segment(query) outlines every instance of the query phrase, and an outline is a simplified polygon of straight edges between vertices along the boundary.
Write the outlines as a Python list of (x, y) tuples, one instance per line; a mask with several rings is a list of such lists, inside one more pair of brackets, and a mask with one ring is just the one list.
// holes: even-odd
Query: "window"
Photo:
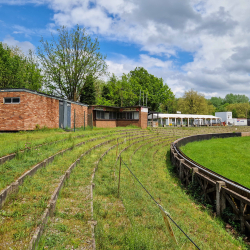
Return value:
[(139, 119), (139, 112), (133, 112), (134, 117), (132, 118), (135, 119)]
[(5, 98), (4, 99), (4, 103), (7, 104), (12, 104), (10, 103), (16, 104), (20, 103), (20, 97), (10, 97), (12, 98), (7, 97)]
[(104, 111), (96, 111), (96, 119), (104, 119)]
[(116, 113), (117, 114), (118, 113), (114, 112), (109, 112), (109, 119), (116, 119), (117, 117)]

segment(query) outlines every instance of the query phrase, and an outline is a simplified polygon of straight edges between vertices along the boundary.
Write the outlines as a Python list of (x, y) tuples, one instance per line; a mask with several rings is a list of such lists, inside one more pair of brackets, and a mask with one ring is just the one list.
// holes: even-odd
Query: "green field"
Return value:
[(250, 188), (250, 181), (249, 177), (250, 171), (250, 160), (249, 156), (250, 152), (250, 137), (231, 137), (233, 138), (215, 139), (207, 140), (196, 142), (189, 143), (181, 148), (182, 152), (190, 158), (200, 164), (207, 168), (212, 170), (217, 173), (224, 176), (249, 188)]
[[(38, 245), (38, 249), (93, 249), (93, 239), (97, 249), (142, 249), (146, 250), (171, 249), (196, 249), (175, 225), (171, 223), (178, 242), (177, 246), (169, 235), (158, 207), (131, 174), (123, 163), (121, 167), (121, 177), (120, 194), (118, 198), (119, 160), (115, 162), (120, 153), (124, 162), (134, 173), (153, 196), (158, 203), (162, 205), (175, 221), (194, 241), (202, 249), (248, 249), (241, 238), (237, 238), (226, 231), (224, 223), (219, 219), (213, 217), (211, 212), (205, 209), (186, 194), (185, 190), (181, 187), (179, 179), (173, 174), (173, 167), (170, 162), (170, 143), (178, 138), (194, 134), (222, 131), (228, 132), (228, 128), (210, 128), (184, 129), (180, 128), (151, 130), (144, 130), (128, 128), (118, 128), (98, 131), (83, 131), (67, 134), (63, 131), (37, 132), (32, 132), (16, 134), (1, 134), (10, 141), (19, 141), (24, 147), (28, 139), (35, 145), (52, 140), (66, 138), (67, 140), (43, 146), (36, 150), (35, 147), (20, 154), (14, 159), (0, 165), (0, 189), (3, 189), (38, 162), (63, 149), (73, 146), (72, 150), (56, 157), (54, 161), (45, 167), (40, 169), (31, 177), (26, 178), (20, 187), (18, 193), (10, 195), (0, 212), (0, 249), (27, 249), (49, 201), (61, 178), (70, 165), (86, 152), (91, 152), (82, 157), (80, 163), (76, 166), (60, 191), (53, 217), (50, 217)], [(95, 185), (92, 200), (90, 189), (93, 170), (99, 164), (93, 180)], [(77, 146), (78, 142), (86, 142), (82, 146)], [(75, 135), (85, 135), (76, 139)], [(106, 143), (97, 148), (96, 146), (104, 142)], [(94, 235), (92, 225), (95, 225)], [(56, 137), (59, 132), (60, 138)]]

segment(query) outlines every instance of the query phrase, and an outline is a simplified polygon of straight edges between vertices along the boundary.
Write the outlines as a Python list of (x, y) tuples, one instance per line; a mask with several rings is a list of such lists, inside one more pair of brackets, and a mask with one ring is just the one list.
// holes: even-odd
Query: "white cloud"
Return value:
[[(9, 4), (23, 4), (27, 3), (40, 4), (47, 4), (54, 12), (54, 24), (72, 26), (79, 24), (85, 26), (90, 33), (95, 33), (107, 39), (135, 44), (143, 51), (138, 60), (132, 60), (126, 57), (113, 58), (108, 61), (110, 71), (118, 75), (128, 72), (138, 66), (142, 66), (168, 83), (177, 95), (181, 95), (186, 90), (192, 88), (203, 93), (208, 97), (214, 95), (224, 95), (230, 92), (244, 94), (250, 91), (250, 65), (250, 14), (250, 0), (219, 0), (142, 0), (97, 0), (93, 1), (85, 0), (0, 0), (0, 3)], [(171, 56), (177, 56), (180, 50), (194, 53), (194, 60), (183, 66), (180, 71), (176, 71), (175, 59), (170, 61)], [(19, 33), (34, 34), (16, 27), (15, 32)]]
[(26, 54), (28, 54), (30, 49), (31, 50), (33, 51), (35, 50), (35, 46), (31, 43), (27, 41), (21, 42), (16, 40), (11, 36), (6, 36), (2, 42), (7, 44), (8, 46), (13, 47), (11, 46), (16, 47), (16, 46), (18, 47)]

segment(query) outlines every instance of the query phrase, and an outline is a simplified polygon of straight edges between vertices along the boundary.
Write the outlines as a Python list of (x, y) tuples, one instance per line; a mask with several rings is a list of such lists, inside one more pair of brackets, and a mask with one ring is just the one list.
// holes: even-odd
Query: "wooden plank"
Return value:
[(228, 194), (225, 193), (225, 196), (228, 201), (232, 207), (234, 211), (238, 216), (239, 214), (239, 210), (235, 205), (233, 201), (232, 201), (228, 195)]
[(199, 170), (198, 174), (197, 172), (196, 175), (197, 175), (204, 179), (214, 186), (216, 185), (216, 182), (205, 175), (199, 172), (201, 171), (203, 170)]
[(250, 199), (247, 198), (241, 195), (240, 195), (237, 193), (225, 187), (222, 187), (222, 188), (225, 192), (226, 193), (227, 193), (240, 200), (242, 200), (245, 204), (250, 205)]

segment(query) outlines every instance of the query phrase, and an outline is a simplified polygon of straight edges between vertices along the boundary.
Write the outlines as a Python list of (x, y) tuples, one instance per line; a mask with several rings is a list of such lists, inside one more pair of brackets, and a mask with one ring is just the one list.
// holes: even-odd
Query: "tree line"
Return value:
[[(42, 92), (75, 101), (79, 101), (86, 104), (92, 105), (123, 106), (133, 106), (138, 105), (150, 107), (154, 111), (170, 113), (175, 113), (180, 110), (182, 113), (197, 114), (213, 114), (216, 112), (229, 111), (233, 111), (233, 117), (245, 117), (249, 115), (250, 106), (248, 97), (244, 95), (227, 94), (225, 98), (217, 97), (206, 99), (204, 95), (192, 89), (185, 92), (181, 98), (176, 98), (170, 88), (162, 79), (150, 74), (147, 70), (142, 67), (137, 67), (128, 73), (118, 77), (113, 74), (108, 76), (106, 58), (100, 51), (98, 39), (93, 39), (86, 33), (85, 29), (78, 26), (72, 29), (62, 26), (57, 31), (57, 36), (52, 35), (51, 39), (48, 41), (41, 38), (40, 45), (37, 49), (37, 54), (31, 51), (27, 56), (17, 47), (10, 47), (0, 42), (0, 88), (26, 88)], [(106, 75), (106, 82), (100, 77)]]

